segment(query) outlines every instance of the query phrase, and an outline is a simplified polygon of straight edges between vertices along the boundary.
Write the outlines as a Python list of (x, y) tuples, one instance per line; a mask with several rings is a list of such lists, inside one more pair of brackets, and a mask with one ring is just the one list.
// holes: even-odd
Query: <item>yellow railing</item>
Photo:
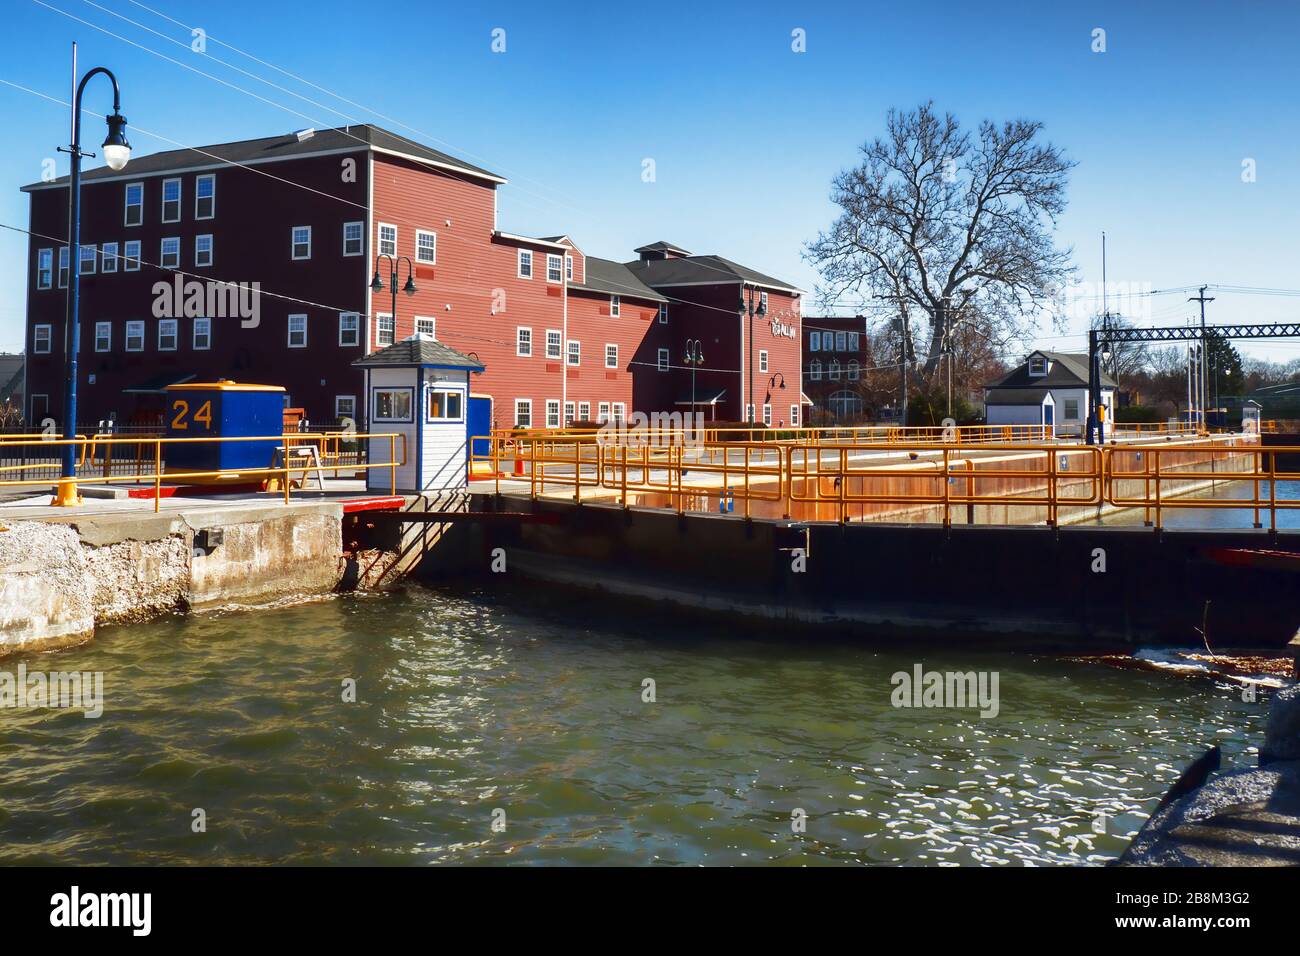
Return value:
[[(75, 439), (47, 439), (41, 437), (4, 441), (4, 448), (25, 447), (49, 450), (72, 444), (80, 450), (79, 462), (85, 463), (88, 445), (103, 445), (109, 458), (114, 446), (143, 446), (148, 451), (137, 457), (149, 463), (134, 474), (93, 476), (79, 474), (72, 482), (103, 484), (118, 483), (153, 484), (154, 512), (159, 510), (163, 482), (206, 481), (241, 478), (274, 480), (282, 486), (285, 504), (289, 503), (293, 472), (316, 471), (316, 463), (299, 450), (305, 445), (329, 442), (343, 435), (335, 432), (317, 433), (295, 432), (272, 436), (167, 437), (161, 436), (79, 437)], [(163, 449), (184, 444), (223, 444), (244, 442), (276, 442), (281, 463), (264, 467), (212, 469), (165, 469), (166, 456)], [(396, 494), (396, 470), (406, 464), (406, 436), (401, 433), (349, 434), (347, 440), (388, 440), (389, 454), (387, 461), (369, 461), (346, 466), (357, 471), (389, 468), (391, 493)], [(70, 479), (53, 480), (48, 477), (0, 478), (0, 487), (49, 487), (53, 484), (65, 485)], [(0, 467), (0, 474), (51, 467), (49, 462), (16, 464)], [(338, 463), (328, 464), (317, 454), (322, 471), (335, 469)]]

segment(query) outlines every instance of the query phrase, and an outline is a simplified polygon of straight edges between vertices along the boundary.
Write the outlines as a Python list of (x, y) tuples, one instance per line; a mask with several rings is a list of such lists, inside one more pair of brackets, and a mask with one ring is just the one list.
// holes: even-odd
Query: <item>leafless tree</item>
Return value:
[[(1137, 373), (1148, 367), (1150, 355), (1149, 342), (1111, 342), (1110, 347), (1111, 357), (1105, 368), (1121, 384)], [(1107, 316), (1096, 316), (1091, 323), (1091, 329), (1102, 329), (1107, 323), (1111, 329), (1133, 328), (1135, 324), (1121, 316), (1112, 313)]]
[(964, 132), (951, 114), (938, 115), (929, 102), (912, 111), (888, 113), (886, 135), (861, 146), (861, 164), (836, 176), (831, 197), (841, 210), (833, 225), (806, 246), (805, 257), (822, 273), (821, 300), (859, 308), (872, 305), (871, 299), (888, 299), (925, 325), (924, 373), (932, 377), (943, 354), (945, 328), (973, 331), (1001, 351), (1012, 341), (1027, 343), (1039, 313), (1061, 285), (1073, 276), (1069, 249), (1056, 249), (1051, 234), (1064, 207), (1068, 172), (1074, 166), (1057, 147), (1039, 140), (1042, 124), (1034, 121), (982, 122), (975, 134)]

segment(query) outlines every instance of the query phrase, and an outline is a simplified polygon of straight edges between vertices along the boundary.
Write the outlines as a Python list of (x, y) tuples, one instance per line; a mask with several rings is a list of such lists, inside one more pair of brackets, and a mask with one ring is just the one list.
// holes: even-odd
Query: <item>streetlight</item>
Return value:
[(403, 255), (395, 258), (385, 253), (379, 253), (376, 257), (374, 271), (370, 287), (372, 291), (377, 293), (383, 291), (384, 285), (379, 269), (380, 259), (388, 259), (390, 274), (390, 287), (392, 291), (392, 298), (391, 319), (393, 323), (394, 342), (396, 340), (396, 328), (398, 281), (401, 262), (406, 261), (408, 272), (406, 283), (402, 286), (401, 291), (408, 296), (413, 295), (418, 291), (413, 281), (413, 265), (409, 257)]
[(691, 366), (691, 414), (694, 415), (696, 411), (696, 390), (695, 386), (696, 370), (699, 365), (703, 363), (702, 342), (698, 339), (687, 339), (685, 347), (684, 363)]
[[(62, 449), (61, 479), (53, 505), (72, 506), (80, 503), (76, 485), (76, 474), (77, 356), (79, 345), (80, 208), (81, 159), (84, 154), (94, 157), (94, 153), (84, 153), (80, 147), (82, 98), (86, 85), (95, 76), (102, 73), (112, 82), (114, 114), (106, 117), (108, 132), (102, 145), (106, 164), (114, 171), (122, 170), (130, 159), (130, 146), (125, 135), (126, 119), (120, 113), (120, 93), (117, 79), (111, 71), (102, 67), (96, 67), (85, 74), (76, 87), (72, 103), (71, 144), (67, 149), (60, 147), (58, 151), (69, 153), (71, 157), (69, 211), (69, 263), (70, 277), (64, 334), (65, 364), (65, 422), (64, 437), (67, 442)], [(76, 43), (73, 47), (74, 77), (76, 73)]]
[(749, 317), (748, 341), (749, 362), (748, 385), (748, 399), (745, 411), (750, 415), (748, 421), (753, 422), (753, 359), (754, 355), (753, 340), (753, 319), (755, 315), (761, 318), (765, 316), (767, 311), (764, 297), (760, 292), (756, 305), (755, 300), (756, 287), (749, 286), (750, 295), (747, 303), (745, 297), (745, 283), (742, 282), (738, 310), (742, 321), (747, 313)]

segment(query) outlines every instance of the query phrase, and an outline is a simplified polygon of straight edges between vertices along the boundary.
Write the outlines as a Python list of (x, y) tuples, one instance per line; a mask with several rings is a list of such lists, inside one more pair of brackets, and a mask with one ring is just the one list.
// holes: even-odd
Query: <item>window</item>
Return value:
[(394, 344), (395, 338), (395, 325), (393, 316), (382, 314), (377, 315), (376, 345), (381, 347)]
[(666, 303), (660, 303), (658, 311), (658, 320), (660, 324), (668, 324), (668, 307)]
[(364, 235), (363, 231), (364, 225), (362, 221), (344, 223), (343, 230), (343, 256), (360, 256), (364, 253), (363, 241)]
[(96, 273), (97, 247), (93, 244), (81, 245), (79, 249), (79, 274), (84, 275)]
[(532, 423), (531, 406), (531, 399), (516, 399), (515, 404), (515, 426), (525, 428), (531, 428)]
[(103, 321), (95, 322), (95, 341), (94, 348), (95, 352), (107, 352), (111, 351), (111, 337), (112, 327), (111, 322)]
[(395, 387), (397, 388), (375, 389), (372, 393), (374, 397), (372, 420), (376, 422), (389, 422), (408, 423), (412, 421), (412, 407), (413, 389), (409, 387)]
[(1079, 399), (1064, 399), (1064, 408), (1063, 419), (1069, 421), (1077, 421), (1079, 418)]
[(211, 319), (206, 317), (197, 317), (193, 320), (192, 337), (192, 349), (197, 350), (208, 350), (211, 346)]
[(139, 271), (141, 266), (141, 244), (139, 240), (131, 240), (124, 243), (124, 260), (123, 267), (124, 271)]
[(311, 259), (311, 226), (294, 226), (291, 231), (291, 256), (293, 260), (300, 260)]
[(621, 303), (619, 296), (611, 296), (610, 301), (610, 313), (611, 317), (620, 317)]
[(436, 233), (424, 230), (416, 230), (416, 261), (428, 264), (436, 264)]
[(567, 361), (569, 365), (574, 366), (580, 365), (581, 351), (580, 341), (574, 340), (568, 341), (567, 354), (568, 356)]
[(1040, 356), (1032, 356), (1029, 360), (1029, 366), (1028, 371), (1030, 376), (1042, 376), (1047, 374), (1048, 370), (1046, 357)]
[(338, 344), (342, 347), (353, 347), (360, 344), (359, 327), (360, 314), (351, 312), (339, 313), (339, 321)]
[(426, 421), (461, 421), (463, 417), (463, 393), (459, 390), (434, 387), (426, 392)]
[(768, 307), (768, 296), (767, 292), (760, 292), (760, 311), (762, 314), (766, 314)]
[(129, 226), (140, 226), (143, 220), (143, 183), (136, 182), (125, 185), (125, 194), (124, 225)]
[(822, 377), (822, 364), (820, 360), (814, 360), (809, 365), (809, 379), (812, 381), (820, 381)]
[(768, 364), (768, 350), (760, 350), (759, 355), (759, 371), (765, 373), (769, 371)]
[(178, 319), (159, 319), (157, 344), (159, 351), (173, 351), (177, 350), (178, 328)]
[(195, 236), (194, 267), (202, 267), (211, 266), (213, 259), (213, 238), (211, 234)]
[(563, 261), (561, 255), (547, 254), (547, 282), (556, 283), (561, 282), (563, 278)]
[(835, 335), (835, 351), (846, 351), (846, 333), (842, 332), (837, 332)]
[(180, 240), (177, 236), (161, 239), (160, 265), (165, 268), (177, 269), (180, 265)]
[(356, 410), (356, 399), (354, 395), (336, 395), (334, 403), (334, 412), (336, 420), (349, 419), (355, 418)]
[(612, 405), (613, 421), (616, 423), (621, 424), (625, 419), (625, 403), (617, 402)]
[(416, 333), (426, 335), (432, 338), (436, 338), (436, 318), (415, 316), (415, 329)]
[(800, 406), (796, 404), (792, 404), (790, 407), (790, 425), (796, 428), (799, 424), (799, 416)]
[(181, 181), (177, 178), (164, 179), (162, 186), (162, 214), (161, 221), (165, 223), (179, 222), (180, 218), (181, 192)]
[(838, 359), (832, 359), (829, 366), (828, 377), (831, 381), (839, 381), (841, 377), (841, 367)]
[(769, 427), (772, 423), (772, 407), (770, 403), (764, 403), (762, 407), (763, 424)]
[(564, 404), (564, 424), (566, 428), (572, 426), (575, 420), (575, 403), (572, 401), (566, 401)]
[(848, 350), (855, 352), (859, 350), (859, 333), (855, 332), (849, 332), (847, 335), (847, 342)]
[(126, 322), (125, 331), (125, 348), (127, 352), (140, 352), (144, 350), (145, 332), (145, 322), (137, 320)]
[(566, 254), (564, 258), (565, 260), (565, 274), (568, 281), (573, 281), (573, 256)]
[(379, 223), (379, 253), (391, 256), (396, 256), (397, 252), (397, 228), (395, 225)]
[(661, 372), (669, 371), (670, 365), (670, 353), (668, 348), (659, 348), (657, 351), (657, 370)]
[(518, 252), (518, 277), (531, 279), (532, 275), (532, 251), (521, 248)]
[(828, 408), (835, 418), (853, 418), (863, 415), (864, 405), (861, 395), (849, 390), (841, 390), (831, 394), (827, 401)]
[(52, 287), (53, 281), (53, 248), (46, 248), (38, 251), (37, 289), (48, 289)]
[(585, 402), (579, 402), (578, 409), (578, 420), (585, 422), (590, 421), (591, 407), (590, 402), (583, 401)]
[(560, 424), (560, 400), (551, 399), (546, 401), (546, 414), (545, 427), (550, 428), (557, 428)]
[(58, 268), (58, 284), (59, 288), (66, 288), (68, 284), (69, 274), (69, 247), (61, 247), (59, 251)]
[(101, 269), (103, 273), (116, 273), (118, 269), (119, 247), (117, 242), (111, 243), (104, 243), (101, 248), (101, 252), (102, 264)]
[(531, 328), (525, 327), (517, 327), (517, 356), (527, 357), (532, 355), (532, 332)]
[(195, 190), (195, 209), (194, 216), (196, 220), (210, 219), (214, 218), (215, 210), (215, 174), (204, 174), (196, 177)]
[(753, 404), (746, 403), (745, 408), (745, 414), (744, 421), (753, 423), (755, 409)]
[(546, 330), (545, 357), (548, 359), (560, 360), (561, 356), (561, 332), (558, 330)]
[(40, 354), (48, 354), (51, 350), (52, 328), (50, 324), (34, 325), (33, 334), (33, 353)]
[(288, 315), (288, 338), (287, 345), (291, 348), (302, 348), (307, 346), (307, 316), (303, 314)]
[(610, 406), (608, 402), (600, 402), (598, 405), (598, 424), (604, 424), (609, 420), (610, 410)]
[(819, 351), (821, 348), (821, 333), (818, 331), (811, 331), (809, 337), (809, 351)]
[(849, 381), (858, 381), (860, 376), (860, 364), (855, 360), (850, 360), (847, 364), (847, 377)]
[(605, 348), (605, 367), (609, 369), (614, 369), (618, 368), (618, 344), (607, 344)]

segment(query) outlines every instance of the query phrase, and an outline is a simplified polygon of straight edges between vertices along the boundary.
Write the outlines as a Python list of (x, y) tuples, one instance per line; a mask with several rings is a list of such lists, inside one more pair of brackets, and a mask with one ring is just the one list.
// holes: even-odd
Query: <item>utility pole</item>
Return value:
[(1207, 302), (1215, 301), (1214, 297), (1205, 297), (1208, 286), (1202, 285), (1199, 289), (1198, 297), (1189, 297), (1188, 302), (1199, 302), (1200, 308), (1201, 343), (1198, 381), (1199, 385), (1198, 398), (1198, 404), (1201, 414), (1201, 430), (1204, 430), (1205, 422), (1204, 416), (1208, 396), (1205, 391), (1207, 346), (1205, 306)]

